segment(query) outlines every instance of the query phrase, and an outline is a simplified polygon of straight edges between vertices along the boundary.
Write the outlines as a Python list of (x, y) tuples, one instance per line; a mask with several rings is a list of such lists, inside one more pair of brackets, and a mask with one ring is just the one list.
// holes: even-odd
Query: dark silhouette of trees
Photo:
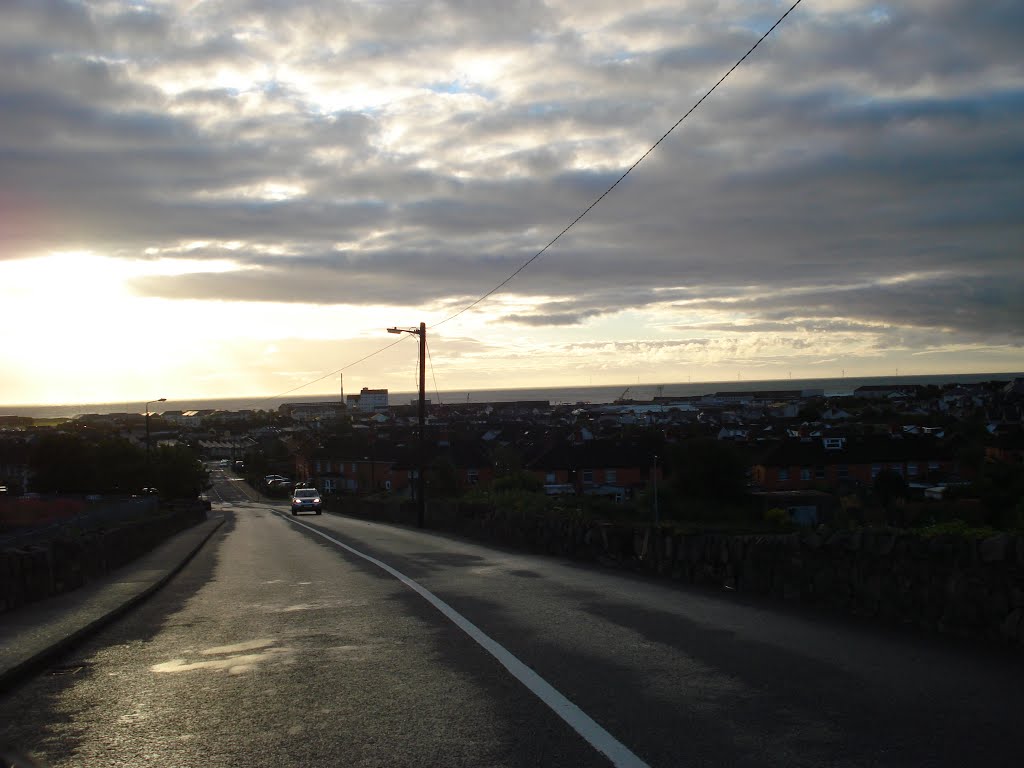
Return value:
[[(673, 517), (696, 521), (719, 522), (741, 520), (749, 514), (746, 501), (746, 479), (750, 459), (741, 448), (730, 442), (707, 437), (700, 437), (681, 442), (670, 451), (665, 465), (667, 485), (671, 491), (665, 501), (674, 501), (671, 508), (662, 509), (661, 515), (666, 518)], [(659, 487), (659, 502), (663, 499)]]
[(875, 478), (872, 489), (875, 496), (884, 509), (889, 523), (901, 527), (906, 523), (900, 502), (906, 499), (908, 486), (902, 474), (892, 470), (884, 469)]
[(80, 436), (61, 432), (41, 435), (32, 445), (29, 455), (29, 465), (32, 475), (30, 486), (34, 491), (46, 493), (84, 493), (94, 490), (95, 482), (95, 456), (90, 443)]
[[(101, 433), (90, 438), (82, 434), (58, 431), (38, 437), (33, 443), (29, 452), (29, 466), (32, 473), (31, 488), (37, 492), (76, 494), (98, 493), (103, 494), (138, 493), (147, 482), (145, 450), (122, 437)], [(195, 498), (207, 484), (207, 477), (201, 461), (187, 445), (160, 446), (152, 451), (150, 473), (154, 484), (164, 496), (172, 498)]]

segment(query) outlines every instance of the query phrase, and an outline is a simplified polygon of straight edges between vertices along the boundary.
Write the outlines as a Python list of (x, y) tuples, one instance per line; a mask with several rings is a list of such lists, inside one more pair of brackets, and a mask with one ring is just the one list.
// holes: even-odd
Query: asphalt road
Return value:
[(0, 701), (0, 740), (32, 750), (54, 766), (535, 766), (647, 765), (656, 766), (904, 766), (1021, 765), (1024, 755), (1017, 729), (1024, 706), (1024, 668), (1019, 657), (697, 591), (548, 558), (501, 551), (438, 535), (325, 515), (293, 518), (282, 505), (251, 501), (245, 486), (220, 481), (212, 497), (229, 519), (187, 567), (154, 597)]

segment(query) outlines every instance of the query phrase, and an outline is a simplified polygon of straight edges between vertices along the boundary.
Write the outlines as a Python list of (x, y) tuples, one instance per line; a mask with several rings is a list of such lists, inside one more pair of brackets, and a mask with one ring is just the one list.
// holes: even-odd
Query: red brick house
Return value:
[[(295, 454), (296, 478), (312, 483), (325, 494), (366, 494), (387, 491), (400, 494), (407, 492), (415, 480), (419, 459), (415, 442), (399, 444), (377, 441), (370, 446), (338, 441), (334, 444)], [(494, 482), (494, 467), (483, 447), (467, 443), (428, 445), (425, 459), (428, 483), (440, 470), (433, 467), (445, 467), (446, 482), (454, 482), (454, 491), (460, 492), (476, 487), (487, 487)]]
[(769, 449), (757, 460), (752, 469), (752, 480), (764, 491), (783, 491), (821, 489), (834, 490), (845, 484), (872, 485), (877, 475), (886, 470), (897, 472), (909, 482), (937, 482), (957, 474), (957, 467), (953, 450), (935, 438), (896, 438), (871, 436), (862, 438), (826, 438), (784, 441)]
[[(533, 474), (547, 487), (572, 487), (575, 493), (605, 495), (625, 499), (646, 488), (653, 478), (654, 468), (654, 457), (634, 447), (607, 440), (592, 440), (585, 443), (558, 445), (548, 449), (527, 464), (526, 469)], [(663, 476), (660, 464), (657, 469), (659, 481)]]

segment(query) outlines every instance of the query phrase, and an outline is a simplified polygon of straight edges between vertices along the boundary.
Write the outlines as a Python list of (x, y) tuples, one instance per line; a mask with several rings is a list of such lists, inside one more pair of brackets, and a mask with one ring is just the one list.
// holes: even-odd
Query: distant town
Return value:
[[(59, 435), (75, 443), (64, 449), (69, 463), (88, 446), (119, 441), (147, 459), (176, 450), (244, 477), (265, 492), (287, 492), (299, 482), (317, 488), (326, 497), (412, 497), (420, 467), (424, 467), (428, 498), (483, 498), (508, 489), (556, 498), (588, 498), (641, 515), (659, 499), (663, 518), (715, 520), (715, 509), (741, 505), (747, 518), (771, 514), (792, 525), (863, 521), (907, 525), (950, 518), (1001, 527), (1017, 525), (1024, 510), (1024, 377), (968, 384), (918, 385), (895, 383), (859, 387), (846, 397), (827, 396), (823, 390), (734, 391), (596, 404), (554, 405), (547, 401), (427, 404), (421, 437), (417, 403), (392, 404), (387, 389), (364, 388), (335, 402), (289, 402), (274, 410), (167, 410), (144, 413), (85, 414), (41, 423), (28, 416), (0, 416), (0, 492), (10, 498), (28, 495), (133, 493), (135, 487), (111, 487), (113, 472), (92, 482), (66, 466), (67, 483), (51, 456), (42, 467), (38, 445)], [(139, 467), (123, 485), (153, 486)]]

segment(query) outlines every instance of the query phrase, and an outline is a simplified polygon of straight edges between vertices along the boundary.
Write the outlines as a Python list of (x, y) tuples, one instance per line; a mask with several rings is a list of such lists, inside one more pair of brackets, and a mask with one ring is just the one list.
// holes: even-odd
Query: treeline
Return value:
[(155, 487), (162, 496), (169, 498), (194, 498), (208, 485), (207, 474), (199, 458), (189, 446), (183, 444), (154, 446), (147, 461), (146, 451), (120, 436), (87, 437), (79, 434), (55, 432), (35, 439), (29, 449), (28, 462), (31, 473), (30, 490), (42, 493), (85, 494), (135, 494), (147, 487)]

